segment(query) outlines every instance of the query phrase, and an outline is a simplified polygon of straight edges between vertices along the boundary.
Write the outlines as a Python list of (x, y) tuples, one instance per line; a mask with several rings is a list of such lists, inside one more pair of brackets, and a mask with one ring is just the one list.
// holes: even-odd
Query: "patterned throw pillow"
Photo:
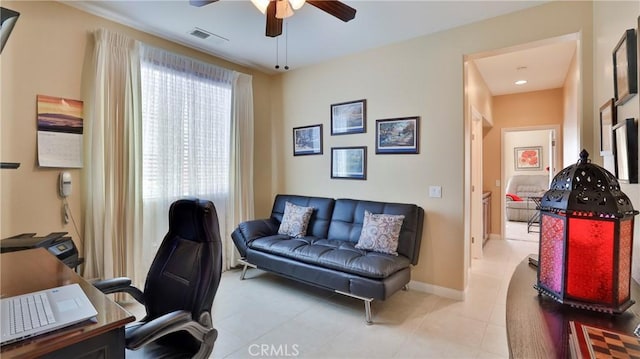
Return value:
[(395, 255), (398, 255), (397, 251), (399, 236), (403, 221), (406, 216), (402, 215), (373, 214), (365, 210), (363, 225), (360, 237), (355, 247), (359, 249), (371, 250), (373, 251)]
[(306, 235), (308, 224), (314, 208), (312, 207), (306, 207), (298, 206), (289, 202), (286, 202), (283, 217), (277, 234), (287, 235), (293, 237), (300, 238)]

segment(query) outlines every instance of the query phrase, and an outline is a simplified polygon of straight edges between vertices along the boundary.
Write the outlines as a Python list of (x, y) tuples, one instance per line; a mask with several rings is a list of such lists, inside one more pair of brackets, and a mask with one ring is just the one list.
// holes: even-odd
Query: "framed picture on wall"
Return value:
[(331, 105), (331, 135), (338, 135), (356, 133), (362, 133), (366, 132), (366, 100), (362, 99), (362, 100), (340, 103)]
[(316, 125), (306, 126), (293, 128), (293, 148), (294, 156), (323, 154), (322, 124), (318, 124)]
[(360, 146), (358, 147), (333, 147), (331, 150), (331, 178), (340, 179), (353, 179), (366, 180), (367, 158), (367, 146)]
[(376, 154), (415, 154), (419, 153), (419, 117), (408, 117), (404, 118), (386, 119), (376, 120)]
[(514, 147), (514, 166), (515, 170), (542, 170), (542, 146), (533, 146), (529, 147)]
[(615, 174), (619, 181), (625, 183), (638, 183), (638, 136), (637, 123), (634, 118), (629, 118), (613, 126), (615, 149)]
[(637, 83), (637, 42), (635, 29), (627, 29), (624, 34), (616, 46), (613, 51), (613, 69), (615, 100), (616, 106), (620, 106), (626, 102), (637, 93), (638, 88)]
[(612, 128), (616, 123), (616, 111), (615, 100), (612, 98), (600, 107), (600, 156), (613, 155), (613, 133)]

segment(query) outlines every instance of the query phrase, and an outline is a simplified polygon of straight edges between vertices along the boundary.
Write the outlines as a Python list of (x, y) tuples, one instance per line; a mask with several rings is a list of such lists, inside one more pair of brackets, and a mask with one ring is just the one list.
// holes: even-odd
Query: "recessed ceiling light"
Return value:
[(527, 80), (517, 80), (519, 81), (515, 81), (515, 85), (523, 85), (527, 83)]

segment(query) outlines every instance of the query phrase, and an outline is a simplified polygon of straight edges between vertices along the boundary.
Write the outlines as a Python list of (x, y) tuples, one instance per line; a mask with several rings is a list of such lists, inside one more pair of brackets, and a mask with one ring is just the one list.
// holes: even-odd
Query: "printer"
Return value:
[(46, 249), (64, 263), (71, 268), (75, 268), (84, 261), (78, 257), (78, 251), (71, 237), (65, 236), (68, 232), (53, 232), (46, 236), (42, 237), (36, 237), (34, 233), (25, 233), (17, 235), (0, 240), (0, 253), (16, 251), (41, 247)]

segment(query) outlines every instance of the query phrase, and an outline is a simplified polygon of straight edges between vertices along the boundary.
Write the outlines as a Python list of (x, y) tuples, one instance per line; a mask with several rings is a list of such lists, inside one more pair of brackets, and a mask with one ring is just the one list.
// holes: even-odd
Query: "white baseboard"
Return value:
[(499, 234), (494, 233), (490, 233), (489, 238), (490, 239), (503, 239), (503, 237)]
[(434, 285), (422, 282), (411, 280), (409, 283), (409, 289), (432, 294), (451, 299), (464, 301), (465, 297), (465, 291), (460, 291)]

